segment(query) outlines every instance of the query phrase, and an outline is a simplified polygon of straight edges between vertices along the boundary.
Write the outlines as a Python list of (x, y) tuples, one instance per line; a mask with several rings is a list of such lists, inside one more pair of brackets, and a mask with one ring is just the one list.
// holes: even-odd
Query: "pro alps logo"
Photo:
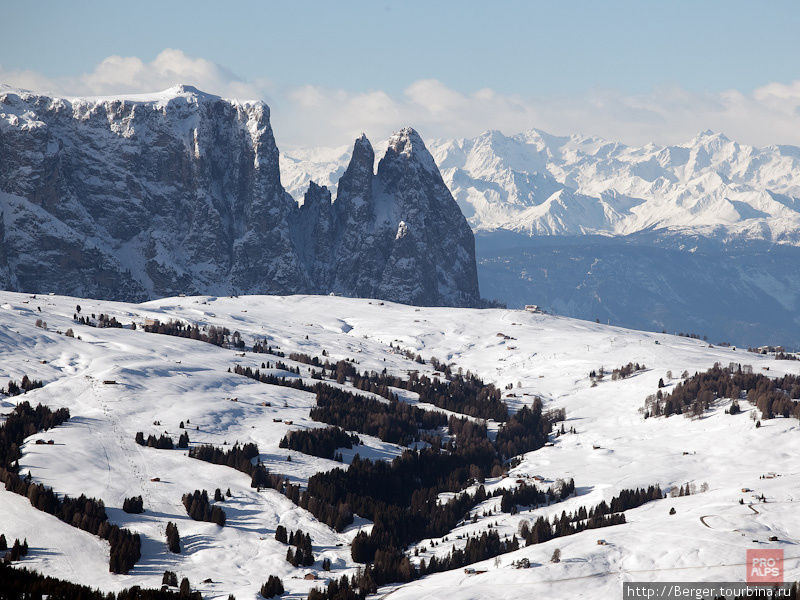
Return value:
[(746, 582), (749, 584), (779, 584), (783, 583), (784, 569), (783, 571), (784, 549), (748, 549), (746, 552), (746, 563), (747, 573)]

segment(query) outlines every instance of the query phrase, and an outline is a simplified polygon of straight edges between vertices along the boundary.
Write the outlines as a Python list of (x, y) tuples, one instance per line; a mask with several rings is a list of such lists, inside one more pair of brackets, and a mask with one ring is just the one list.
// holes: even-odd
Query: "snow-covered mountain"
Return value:
[(706, 131), (682, 145), (633, 147), (592, 137), (577, 136), (559, 137), (535, 130), (509, 137), (492, 130), (472, 139), (437, 142), (432, 151), (461, 207), (471, 207), (470, 222), (476, 230), (505, 229), (539, 235), (597, 234), (622, 235), (656, 229), (689, 230), (711, 237), (757, 239), (796, 244), (800, 241), (800, 148), (787, 146), (753, 147), (737, 143), (721, 134)]
[(471, 306), (479, 301), (472, 234), (418, 134), (407, 127), (396, 134), (374, 174), (374, 152), (365, 137), (357, 141), (352, 163), (344, 176), (350, 181), (346, 198), (332, 207), (330, 195), (322, 188), (310, 186), (306, 204), (301, 209), (281, 185), (278, 153), (269, 120), (269, 109), (265, 103), (222, 99), (188, 86), (178, 86), (157, 94), (98, 98), (54, 98), (0, 87), (0, 287), (35, 292), (54, 291), (96, 297), (134, 300), (181, 293), (331, 293), (389, 299), (415, 304)]
[[(545, 410), (566, 410), (565, 435), (550, 434), (548, 445), (519, 456), (506, 473), (484, 479), (485, 495), (452, 530), (404, 549), (412, 564), (443, 557), (489, 531), (510, 538), (542, 517), (548, 519), (607, 502), (622, 490), (657, 484), (665, 491), (691, 485), (694, 495), (658, 499), (625, 511), (626, 522), (543, 541), (471, 565), (475, 574), (460, 568), (381, 588), (376, 598), (520, 599), (535, 597), (602, 599), (620, 596), (621, 581), (742, 581), (748, 548), (785, 549), (784, 580), (800, 578), (800, 522), (797, 460), (800, 444), (796, 417), (755, 420), (760, 411), (740, 397), (741, 413), (729, 414), (733, 399), (718, 397), (702, 418), (645, 418), (641, 410), (649, 394), (674, 392), (683, 372), (704, 371), (716, 363), (751, 365), (755, 374), (800, 374), (800, 363), (675, 336), (642, 332), (518, 310), (411, 307), (367, 300), (319, 296), (186, 297), (131, 304), (77, 298), (0, 292), (0, 389), (26, 375), (45, 384), (19, 396), (0, 395), (0, 412), (5, 418), (20, 402), (70, 409), (70, 419), (58, 427), (25, 436), (19, 460), (20, 474), (72, 497), (82, 494), (103, 500), (109, 521), (141, 535), (141, 557), (127, 575), (109, 573), (109, 543), (31, 505), (32, 500), (0, 486), (0, 531), (9, 541), (27, 539), (31, 551), (16, 565), (109, 591), (131, 586), (160, 587), (165, 569), (185, 578), (208, 599), (254, 599), (270, 574), (282, 578), (289, 599), (304, 600), (310, 591), (364, 567), (351, 557), (351, 544), (359, 530), (369, 531), (374, 524), (363, 517), (339, 532), (275, 489), (251, 487), (251, 477), (233, 468), (191, 458), (185, 449), (160, 449), (136, 444), (135, 435), (188, 435), (190, 449), (207, 443), (226, 450), (235, 442), (257, 444), (261, 463), (304, 488), (314, 474), (350, 465), (354, 459), (391, 460), (405, 448), (357, 431), (361, 443), (341, 450), (343, 463), (279, 446), (288, 431), (314, 431), (326, 426), (309, 414), (316, 405), (314, 392), (255, 380), (229, 371), (234, 367), (264, 368), (262, 373), (312, 385), (319, 367), (292, 359), (292, 352), (332, 362), (345, 360), (357, 369), (401, 377), (434, 375), (433, 356), (497, 385), (512, 413), (542, 397)], [(239, 332), (244, 350), (144, 331), (145, 322), (174, 320)], [(577, 493), (562, 501), (503, 511), (501, 493), (529, 484), (547, 489), (573, 477)], [(228, 516), (224, 527), (190, 518), (180, 498), (188, 491), (217, 488), (232, 493), (218, 503)], [(309, 533), (315, 562), (303, 568), (287, 562), (287, 545), (275, 539), (278, 527)], [(126, 327), (94, 327), (75, 322), (76, 303), (95, 325), (101, 313)], [(178, 525), (181, 553), (169, 552), (164, 531), (169, 521)], [(330, 379), (324, 381), (349, 392), (374, 396), (347, 377)], [(402, 401), (430, 413), (442, 410), (396, 388)], [(125, 498), (142, 496), (145, 511), (136, 515), (122, 510)], [(646, 367), (625, 378), (612, 377), (611, 370), (633, 362)], [(251, 351), (251, 344), (265, 340), (285, 357)], [(589, 375), (603, 366), (610, 375), (600, 380)], [(489, 420), (490, 437), (501, 424)], [(562, 561), (550, 561), (557, 548)], [(465, 488), (476, 495), (478, 483)]]
[[(535, 130), (510, 137), (491, 130), (471, 139), (438, 140), (428, 144), (444, 178), (476, 235), (479, 279), (483, 295), (517, 307), (534, 302), (566, 315), (653, 330), (692, 331), (740, 344), (780, 343), (800, 348), (800, 286), (796, 266), (800, 260), (800, 148), (791, 146), (751, 147), (707, 131), (683, 145), (634, 147), (586, 136), (559, 137)], [(285, 179), (293, 181), (293, 194), (310, 174), (323, 181), (347, 159), (346, 150), (293, 151), (280, 165)]]
[[(756, 239), (800, 245), (800, 148), (792, 146), (772, 146), (760, 148), (741, 144), (707, 130), (685, 144), (673, 146), (646, 145), (640, 148), (581, 135), (558, 137), (535, 129), (509, 137), (498, 131), (488, 131), (472, 139), (436, 140), (428, 145), (444, 179), (475, 231), (503, 230), (550, 236), (591, 234), (626, 235), (659, 229), (696, 233), (720, 239)], [(346, 148), (293, 151), (280, 165), (285, 178), (293, 183), (288, 190), (296, 195), (309, 177), (328, 182), (347, 160)]]

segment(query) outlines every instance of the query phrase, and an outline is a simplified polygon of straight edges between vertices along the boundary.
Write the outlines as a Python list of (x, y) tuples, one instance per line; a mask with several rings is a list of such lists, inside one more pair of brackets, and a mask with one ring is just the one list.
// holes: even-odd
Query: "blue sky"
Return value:
[[(276, 121), (283, 119), (286, 141), (309, 144), (311, 134), (327, 123), (319, 143), (331, 143), (358, 127), (348, 121), (367, 110), (364, 128), (374, 127), (380, 136), (391, 120), (420, 119), (433, 135), (473, 134), (476, 129), (492, 127), (492, 113), (498, 113), (497, 129), (556, 128), (558, 133), (597, 128), (592, 133), (639, 142), (636, 132), (655, 138), (679, 135), (672, 121), (693, 112), (687, 103), (697, 102), (701, 116), (732, 90), (752, 99), (754, 91), (772, 84), (790, 86), (800, 78), (800, 5), (796, 2), (470, 2), (163, 2), (93, 3), (42, 2), (6, 4), (0, 24), (0, 81), (67, 94), (129, 92), (184, 76), (216, 93), (250, 93), (270, 101)], [(123, 74), (102, 83), (91, 74), (110, 56), (137, 58), (144, 66), (127, 83)], [(706, 117), (708, 127), (722, 126), (758, 144), (768, 141), (735, 122), (744, 115), (727, 112), (725, 118)], [(185, 59), (172, 67), (157, 59), (167, 49), (178, 50)], [(443, 100), (442, 110), (421, 114), (418, 104)], [(409, 89), (419, 82), (437, 82), (423, 93), (409, 96)], [(323, 115), (311, 127), (302, 126), (312, 108)], [(669, 107), (651, 108), (666, 96), (671, 98)], [(782, 106), (781, 124), (793, 111)], [(473, 123), (466, 117), (469, 111), (479, 114)], [(777, 126), (768, 135), (780, 135), (783, 125)], [(487, 89), (495, 96), (474, 98)], [(383, 120), (368, 111), (388, 113)], [(462, 111), (456, 120), (444, 113)], [(207, 71), (191, 65), (201, 60)], [(209, 65), (217, 70), (207, 80)], [(372, 102), (352, 102), (372, 96)], [(604, 109), (591, 114), (599, 102)], [(146, 75), (155, 68), (161, 76)], [(563, 105), (564, 115), (553, 114)]]

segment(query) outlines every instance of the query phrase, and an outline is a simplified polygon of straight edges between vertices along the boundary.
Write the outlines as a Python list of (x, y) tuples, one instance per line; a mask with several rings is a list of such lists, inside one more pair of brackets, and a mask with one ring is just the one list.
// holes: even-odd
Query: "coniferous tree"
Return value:
[(218, 506), (212, 506), (210, 503), (207, 490), (196, 490), (192, 493), (184, 494), (182, 501), (186, 510), (188, 515), (194, 520), (212, 522), (224, 527), (226, 520), (225, 510)]
[(191, 589), (190, 584), (188, 578), (182, 578), (179, 588), (179, 596), (181, 600), (189, 600), (191, 593)]
[(177, 526), (174, 522), (168, 522), (166, 529), (166, 537), (168, 548), (172, 553), (180, 553), (180, 538)]
[(276, 529), (275, 535), (275, 539), (280, 542), (285, 544), (288, 543), (287, 530), (283, 525), (278, 525)]
[(136, 497), (125, 498), (123, 505), (123, 511), (127, 513), (134, 514), (139, 514), (144, 512), (143, 504), (143, 500), (142, 496), (134, 496)]
[(282, 581), (278, 576), (270, 575), (265, 583), (261, 586), (260, 591), (261, 596), (266, 599), (269, 599), (274, 597), (283, 595), (285, 590)]

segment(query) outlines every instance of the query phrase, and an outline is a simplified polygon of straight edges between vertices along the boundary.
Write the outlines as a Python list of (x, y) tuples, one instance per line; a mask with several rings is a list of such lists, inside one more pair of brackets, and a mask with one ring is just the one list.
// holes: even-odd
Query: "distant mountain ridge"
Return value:
[[(757, 239), (800, 245), (800, 147), (775, 145), (761, 148), (745, 145), (706, 130), (685, 144), (669, 146), (649, 145), (637, 147), (580, 135), (558, 137), (534, 129), (509, 137), (497, 131), (487, 131), (474, 138), (431, 141), (428, 146), (448, 186), (475, 231), (507, 230), (534, 235), (624, 235), (660, 229), (692, 232), (722, 240)], [(296, 186), (302, 182), (302, 172), (323, 180), (347, 158), (345, 148), (293, 151), (280, 163), (285, 178)]]
[(325, 293), (372, 297), (412, 304), (474, 306), (480, 303), (472, 234), (419, 135), (410, 127), (396, 133), (374, 173), (374, 151), (365, 136), (357, 140), (334, 205), (327, 190), (311, 183), (301, 208), (283, 188), (268, 106), (264, 103), (223, 99), (184, 85), (154, 94), (93, 98), (53, 98), (0, 86), (0, 286), (11, 290), (61, 293), (122, 300), (138, 300), (178, 294)]
[[(480, 284), (483, 295), (503, 301), (511, 308), (535, 303), (564, 315), (659, 331), (693, 332), (740, 344), (777, 343), (800, 349), (800, 169), (800, 148), (791, 146), (751, 147), (706, 130), (684, 145), (636, 147), (580, 135), (560, 137), (532, 130), (511, 137), (490, 130), (472, 139), (434, 140), (428, 145), (444, 179), (475, 233)], [(291, 192), (310, 175), (321, 181), (329, 180), (348, 156), (347, 148), (294, 150), (282, 158), (281, 169)]]

